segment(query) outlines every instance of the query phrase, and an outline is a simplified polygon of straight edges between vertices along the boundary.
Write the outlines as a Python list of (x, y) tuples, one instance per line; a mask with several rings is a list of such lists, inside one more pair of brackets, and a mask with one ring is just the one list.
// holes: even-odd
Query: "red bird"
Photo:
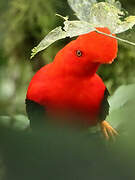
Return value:
[[(44, 122), (45, 111), (50, 116), (60, 117), (55, 119), (55, 123), (67, 123), (87, 127), (95, 125), (99, 123), (104, 134), (107, 139), (111, 136), (118, 134), (105, 120), (105, 119), (109, 112), (109, 104), (107, 100), (109, 94), (107, 89), (102, 80), (96, 73), (98, 67), (102, 64), (110, 64), (116, 57), (118, 48), (116, 39), (98, 33), (94, 31), (83, 35), (80, 35), (77, 39), (72, 41), (68, 44), (62, 49), (58, 52), (53, 62), (43, 67), (35, 74), (30, 83), (28, 88), (26, 100), (26, 110), (32, 127), (38, 126), (39, 120)], [(105, 33), (110, 34), (109, 28), (99, 28), (97, 29)]]

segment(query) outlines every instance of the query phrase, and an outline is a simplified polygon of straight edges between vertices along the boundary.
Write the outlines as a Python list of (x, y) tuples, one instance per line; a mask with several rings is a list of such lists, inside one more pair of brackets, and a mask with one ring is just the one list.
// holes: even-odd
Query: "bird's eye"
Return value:
[(82, 56), (82, 52), (79, 50), (77, 50), (76, 53), (77, 56), (80, 57)]

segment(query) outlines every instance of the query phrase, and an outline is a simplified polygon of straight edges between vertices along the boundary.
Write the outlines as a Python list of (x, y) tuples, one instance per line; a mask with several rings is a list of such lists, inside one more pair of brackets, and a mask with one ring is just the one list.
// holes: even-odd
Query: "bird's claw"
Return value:
[(100, 123), (101, 129), (106, 139), (109, 140), (110, 138), (114, 139), (116, 135), (117, 137), (118, 133), (115, 129), (112, 128), (112, 127), (108, 122), (104, 120), (105, 121), (103, 121)]

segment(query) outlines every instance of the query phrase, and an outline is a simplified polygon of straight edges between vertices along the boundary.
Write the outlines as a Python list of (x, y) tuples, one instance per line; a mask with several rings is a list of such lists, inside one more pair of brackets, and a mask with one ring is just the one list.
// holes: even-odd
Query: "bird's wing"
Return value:
[(109, 110), (110, 106), (108, 100), (108, 96), (110, 95), (108, 89), (107, 91), (107, 87), (104, 92), (104, 96), (102, 101), (101, 104), (99, 116), (99, 121), (102, 121), (106, 119), (107, 115), (109, 115)]
[(44, 127), (43, 124), (45, 124), (45, 108), (41, 105), (31, 100), (26, 99), (25, 102), (26, 106), (26, 110), (28, 117), (30, 121), (30, 125), (31, 129), (38, 129)]

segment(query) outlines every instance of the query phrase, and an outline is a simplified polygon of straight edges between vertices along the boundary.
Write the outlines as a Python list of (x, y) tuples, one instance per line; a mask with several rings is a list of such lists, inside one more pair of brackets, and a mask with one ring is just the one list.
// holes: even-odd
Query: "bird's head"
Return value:
[[(115, 58), (116, 58), (118, 49), (117, 40), (111, 37), (93, 31), (89, 33), (81, 35), (75, 40), (72, 41), (61, 50), (58, 53), (55, 58), (54, 63), (61, 65), (65, 70), (65, 71), (77, 74), (91, 74), (95, 73), (100, 64), (108, 64), (112, 63)], [(96, 28), (100, 31), (107, 34), (111, 34), (108, 28)]]

